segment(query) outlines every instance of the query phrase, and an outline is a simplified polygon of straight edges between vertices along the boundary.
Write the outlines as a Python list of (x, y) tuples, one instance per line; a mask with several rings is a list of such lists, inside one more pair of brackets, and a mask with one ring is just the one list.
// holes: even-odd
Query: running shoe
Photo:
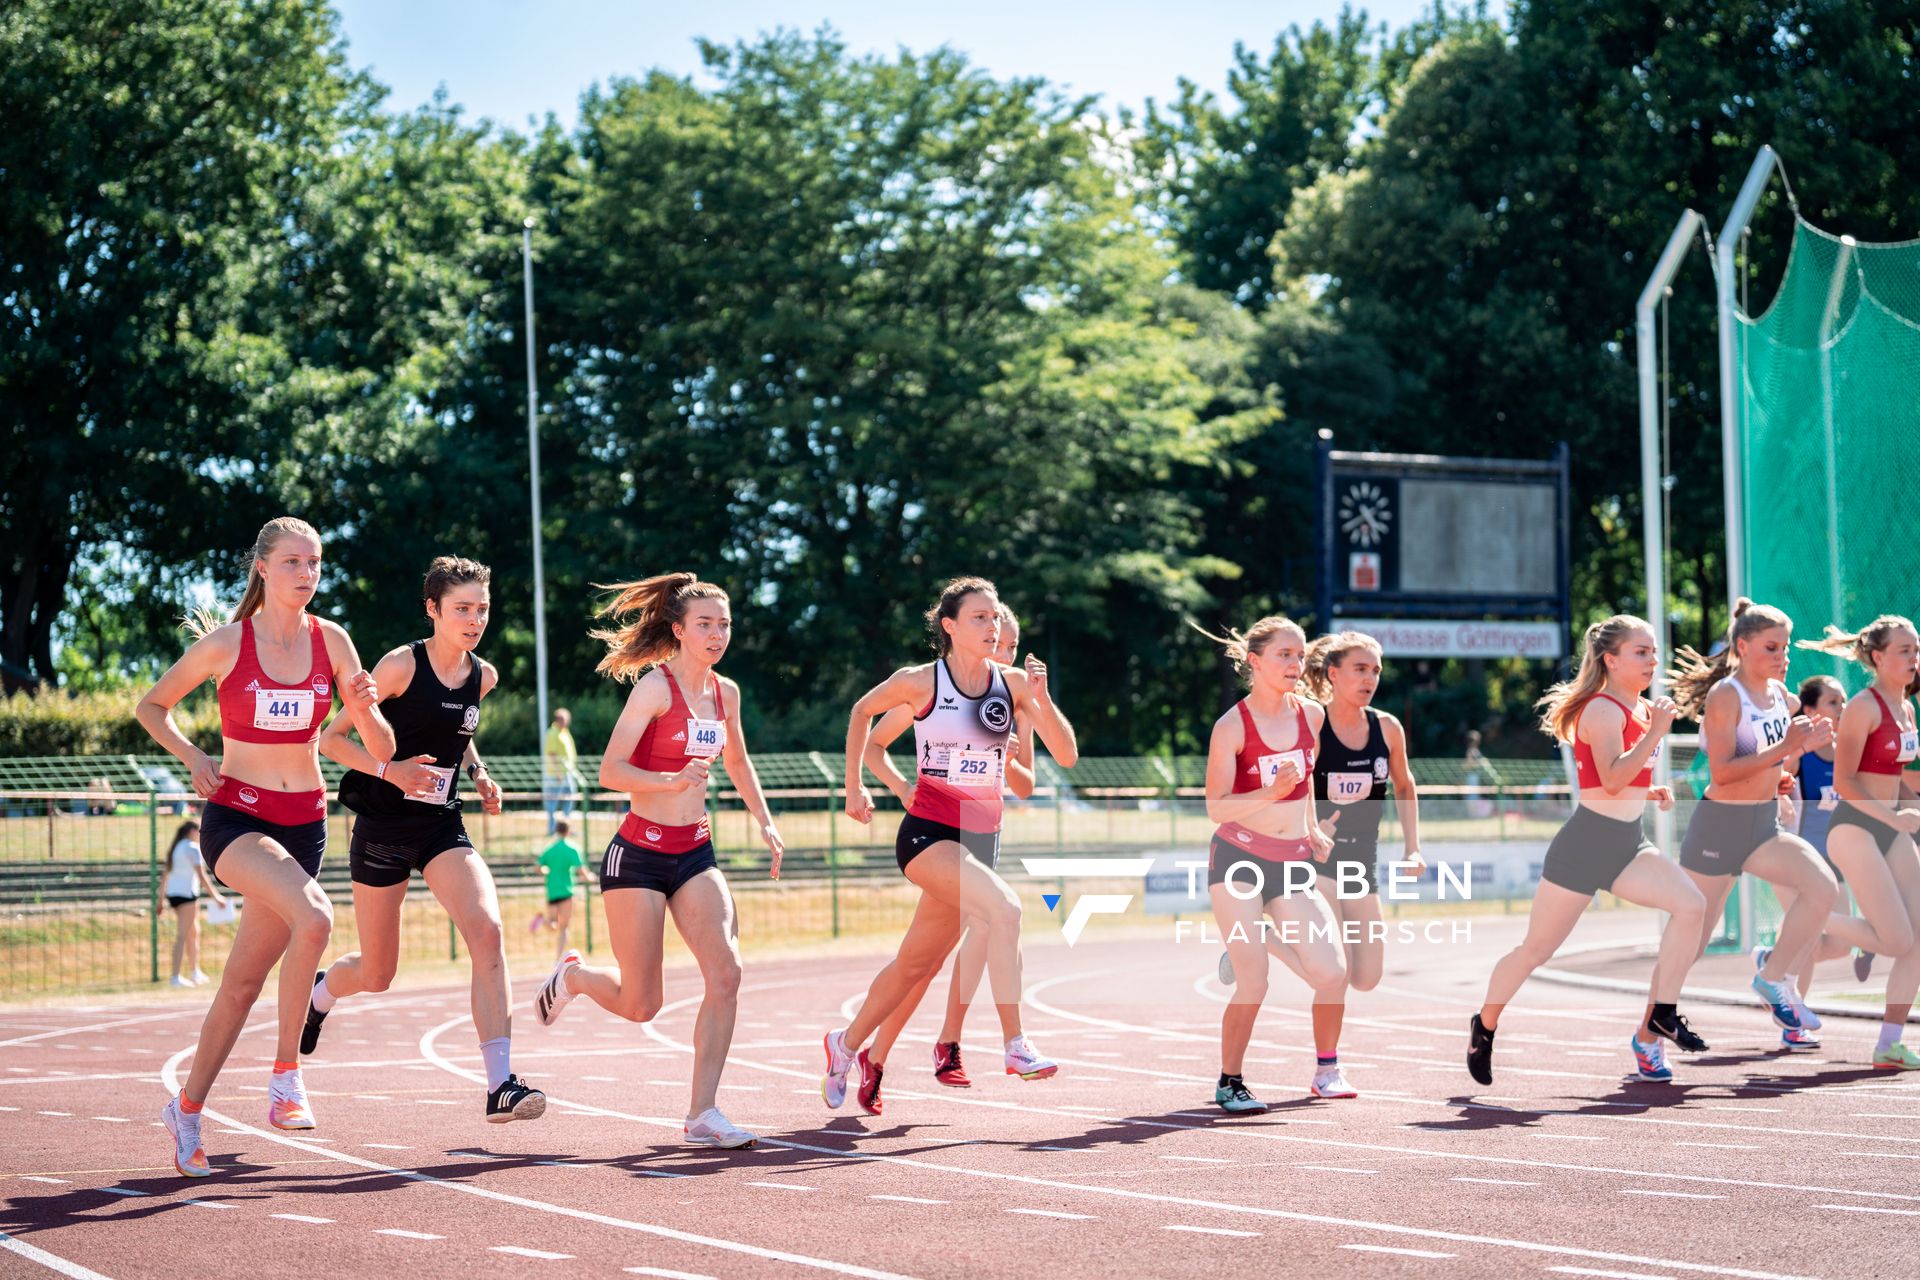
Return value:
[(201, 1144), (200, 1128), (201, 1112), (188, 1113), (180, 1109), (178, 1095), (174, 1095), (163, 1108), (162, 1119), (173, 1138), (175, 1147), (174, 1161), (177, 1170), (183, 1177), (202, 1178), (209, 1176), (212, 1171)]
[(570, 948), (561, 957), (547, 980), (537, 993), (534, 1004), (537, 1017), (543, 1026), (552, 1026), (559, 1015), (575, 996), (567, 989), (566, 976), (568, 970), (581, 964), (583, 959), (578, 951)]
[(1709, 1044), (1693, 1030), (1685, 1017), (1675, 1012), (1669, 1016), (1657, 1010), (1648, 1018), (1647, 1027), (1656, 1037), (1670, 1041), (1685, 1052), (1696, 1053), (1708, 1050)]
[(1480, 1015), (1476, 1013), (1470, 1020), (1470, 1040), (1466, 1061), (1468, 1071), (1476, 1082), (1484, 1086), (1493, 1084), (1492, 1059), (1495, 1031), (1485, 1027), (1481, 1020)]
[(962, 1065), (960, 1044), (956, 1042), (939, 1042), (934, 1047), (934, 1072), (936, 1080), (943, 1085), (956, 1088), (971, 1088), (971, 1082)]
[(1784, 984), (1770, 982), (1756, 973), (1751, 983), (1752, 988), (1768, 1006), (1775, 1023), (1785, 1029), (1801, 1029), (1801, 1022)]
[(1345, 1076), (1338, 1064), (1315, 1073), (1310, 1086), (1311, 1094), (1324, 1099), (1348, 1099), (1357, 1097), (1357, 1093)]
[(530, 924), (530, 933), (537, 934), (541, 931), (545, 924), (546, 920), (544, 913), (536, 912), (531, 919)]
[(1243, 1080), (1238, 1077), (1232, 1077), (1228, 1084), (1217, 1086), (1214, 1101), (1224, 1110), (1232, 1114), (1259, 1113), (1266, 1111), (1268, 1106), (1256, 1098), (1247, 1088)]
[(726, 1118), (716, 1106), (686, 1121), (683, 1128), (684, 1137), (690, 1144), (726, 1149), (742, 1149), (754, 1147), (758, 1136), (735, 1125)]
[(1231, 986), (1235, 985), (1235, 975), (1230, 953), (1223, 951), (1217, 963), (1217, 976), (1222, 985)]
[[(1788, 975), (1780, 985), (1784, 990), (1798, 1020), (1798, 1025), (1795, 1029), (1817, 1030), (1823, 1025), (1821, 1020), (1805, 1003), (1799, 992), (1797, 975)], [(1754, 947), (1750, 952), (1754, 965), (1757, 978), (1771, 954), (1772, 947), (1763, 945)]]
[(1781, 1040), (1783, 1047), (1790, 1049), (1819, 1048), (1821, 1044), (1820, 1039), (1809, 1031), (1797, 1029), (1782, 1029)]
[(487, 1096), (486, 1118), (489, 1123), (501, 1124), (516, 1120), (528, 1120), (540, 1118), (546, 1109), (547, 1099), (543, 1092), (530, 1087), (517, 1075), (511, 1073), (502, 1084)]
[(1917, 1055), (1902, 1042), (1897, 1042), (1887, 1049), (1878, 1051), (1872, 1056), (1872, 1064), (1875, 1068), (1897, 1070), (1920, 1070), (1920, 1055)]
[[(328, 1015), (319, 1011), (313, 1006), (311, 994), (300, 1041), (300, 1052), (303, 1057), (311, 1055), (315, 1052), (323, 1023)], [(325, 972), (317, 972), (314, 985), (317, 989), (326, 977)]]
[(856, 1054), (856, 1060), (860, 1073), (860, 1080), (855, 1093), (856, 1101), (861, 1110), (870, 1115), (881, 1115), (883, 1108), (883, 1100), (881, 1094), (881, 1083), (884, 1065), (872, 1061), (867, 1050), (863, 1049)]
[(1058, 1072), (1057, 1064), (1038, 1053), (1023, 1034), (1006, 1043), (1004, 1063), (1006, 1074), (1019, 1076), (1025, 1080), (1048, 1079)]
[(195, 985), (190, 979), (178, 974), (174, 974), (169, 982), (171, 986), (177, 988), (187, 988)]
[(268, 1095), (268, 1121), (271, 1126), (286, 1131), (311, 1130), (318, 1127), (309, 1107), (300, 1070), (296, 1068), (290, 1071), (272, 1073)]
[(190, 977), (190, 981), (195, 985), (205, 985), (211, 981), (210, 976), (197, 968)]
[(1857, 981), (1865, 982), (1870, 975), (1876, 954), (1863, 951), (1857, 951), (1853, 960), (1853, 970)]
[(1636, 1062), (1636, 1075), (1639, 1080), (1650, 1082), (1667, 1083), (1672, 1081), (1673, 1073), (1664, 1060), (1664, 1047), (1657, 1039), (1651, 1044), (1643, 1044), (1636, 1038), (1630, 1041)]
[(847, 1089), (847, 1076), (855, 1064), (853, 1055), (846, 1049), (843, 1029), (828, 1032), (823, 1040), (827, 1069), (821, 1080), (821, 1092), (823, 1100), (830, 1109), (838, 1109), (845, 1101)]

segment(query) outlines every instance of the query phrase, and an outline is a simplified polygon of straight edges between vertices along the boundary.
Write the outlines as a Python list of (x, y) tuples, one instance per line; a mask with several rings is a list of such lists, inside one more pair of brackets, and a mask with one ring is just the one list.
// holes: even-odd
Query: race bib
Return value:
[(422, 765), (426, 772), (431, 775), (432, 788), (424, 794), (404, 793), (407, 799), (426, 804), (444, 806), (448, 800), (454, 774), (454, 769)]
[(1761, 712), (1753, 714), (1750, 718), (1755, 728), (1755, 738), (1758, 750), (1765, 751), (1781, 744), (1785, 739), (1791, 720), (1784, 712)]
[(307, 730), (314, 718), (316, 695), (312, 689), (261, 689), (255, 691), (255, 705), (252, 727), (258, 730), (282, 732)]
[(1275, 782), (1281, 763), (1290, 761), (1297, 765), (1303, 778), (1310, 769), (1303, 749), (1295, 749), (1287, 751), (1261, 756), (1258, 762), (1262, 786), (1271, 786)]
[(1824, 811), (1831, 811), (1836, 809), (1839, 801), (1835, 787), (1831, 785), (1821, 786), (1818, 808)]
[(997, 753), (989, 751), (962, 751), (950, 752), (948, 767), (948, 781), (950, 785), (964, 787), (998, 788), (1000, 784), (1000, 759)]
[(690, 718), (687, 723), (687, 741), (686, 752), (690, 757), (708, 759), (720, 755), (726, 742), (726, 726), (724, 720), (707, 720)]
[(1371, 773), (1342, 773), (1327, 774), (1327, 796), (1332, 803), (1339, 805), (1349, 805), (1365, 799), (1370, 795), (1374, 779)]
[(1901, 733), (1900, 738), (1899, 751), (1895, 762), (1902, 763), (1912, 762), (1920, 752), (1920, 730), (1911, 730)]

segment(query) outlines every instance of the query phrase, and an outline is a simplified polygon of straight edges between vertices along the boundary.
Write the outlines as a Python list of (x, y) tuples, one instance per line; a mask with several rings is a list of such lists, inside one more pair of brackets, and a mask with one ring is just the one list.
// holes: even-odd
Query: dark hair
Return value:
[(564, 818), (556, 818), (554, 824), (554, 830), (556, 835), (564, 837), (570, 833), (570, 825), (568, 820)]
[(591, 631), (591, 637), (606, 643), (609, 649), (595, 670), (618, 679), (637, 679), (649, 667), (676, 655), (679, 646), (671, 628), (683, 620), (689, 603), (701, 599), (729, 600), (727, 593), (719, 586), (699, 580), (695, 574), (680, 571), (626, 583), (593, 585), (618, 594), (598, 610), (598, 616), (625, 619), (616, 628)]
[(1830, 689), (1845, 701), (1846, 697), (1845, 689), (1835, 677), (1828, 675), (1817, 675), (1804, 680), (1798, 689), (1798, 697), (1803, 714), (1819, 698), (1821, 689)]
[(945, 658), (952, 650), (952, 637), (941, 624), (942, 619), (956, 619), (965, 596), (975, 593), (983, 593), (991, 597), (998, 604), (997, 588), (991, 581), (981, 577), (970, 576), (953, 578), (943, 587), (939, 599), (924, 615), (936, 656)]
[(188, 833), (199, 830), (201, 825), (199, 821), (192, 819), (188, 819), (180, 824), (170, 844), (175, 845), (187, 837)]
[(423, 582), (423, 602), (433, 603), (437, 607), (448, 591), (457, 586), (476, 583), (485, 587), (490, 585), (491, 571), (489, 567), (472, 560), (442, 555), (431, 562)]

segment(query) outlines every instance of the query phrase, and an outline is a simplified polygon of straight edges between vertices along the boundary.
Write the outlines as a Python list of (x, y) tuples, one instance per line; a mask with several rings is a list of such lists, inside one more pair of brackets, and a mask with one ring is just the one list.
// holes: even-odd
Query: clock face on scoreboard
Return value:
[(1337, 520), (1339, 530), (1351, 547), (1370, 550), (1379, 548), (1387, 542), (1396, 514), (1389, 490), (1376, 481), (1368, 479), (1354, 479), (1343, 485), (1338, 502)]

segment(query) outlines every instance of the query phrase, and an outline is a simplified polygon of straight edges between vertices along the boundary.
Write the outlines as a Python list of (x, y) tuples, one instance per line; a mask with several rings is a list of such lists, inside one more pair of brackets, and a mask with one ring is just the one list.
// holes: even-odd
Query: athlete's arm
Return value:
[(1012, 750), (1007, 762), (1006, 779), (1008, 789), (1018, 798), (1027, 799), (1032, 796), (1036, 781), (1033, 747), (1033, 732), (1030, 718), (1016, 714)]
[[(390, 744), (385, 757), (350, 736), (356, 725), (351, 717), (333, 716), (323, 730), (319, 742), (320, 753), (345, 768), (389, 781), (408, 795), (423, 797), (434, 792), (436, 779), (424, 766), (433, 764), (433, 755), (423, 753), (405, 761), (391, 760), (393, 748)], [(410, 684), (414, 673), (414, 660), (410, 646), (401, 646), (383, 656), (374, 669), (373, 682), (384, 698), (399, 697)], [(388, 724), (381, 715), (381, 724)]]
[(756, 819), (771, 855), (770, 878), (779, 879), (784, 844), (764, 797), (756, 771), (747, 751), (741, 717), (741, 697), (738, 684), (721, 676), (720, 684), (728, 696), (725, 741), (721, 751), (728, 775), (743, 802)]
[(1070, 724), (1051, 699), (1047, 668), (1034, 654), (1028, 654), (1024, 669), (1006, 668), (1005, 673), (1010, 692), (1014, 696), (1017, 710), (1026, 709), (1040, 738), (1047, 746), (1056, 764), (1063, 768), (1072, 768), (1078, 761), (1077, 739)]
[(863, 758), (865, 768), (905, 805), (910, 804), (913, 785), (892, 762), (886, 748), (914, 723), (914, 710), (907, 706), (896, 706), (887, 712), (873, 728)]
[(196, 874), (200, 883), (215, 903), (221, 905), (225, 904), (225, 898), (210, 876), (204, 860), (196, 858)]
[(1883, 714), (1877, 702), (1866, 695), (1859, 695), (1848, 702), (1839, 721), (1834, 760), (1834, 788), (1838, 796), (1863, 812), (1902, 831), (1911, 833), (1920, 827), (1920, 820), (1900, 816), (1913, 810), (1898, 811), (1875, 799), (1860, 786), (1858, 765), (1868, 738), (1879, 727)]
[(673, 773), (645, 770), (629, 762), (649, 724), (671, 707), (671, 696), (664, 677), (649, 671), (634, 687), (614, 728), (600, 766), (598, 780), (600, 787), (630, 795), (679, 793), (698, 787), (704, 791), (710, 770), (709, 760), (693, 757), (682, 770)]
[(1630, 750), (1623, 745), (1628, 713), (1610, 700), (1595, 696), (1582, 709), (1575, 730), (1576, 738), (1590, 746), (1601, 790), (1608, 796), (1617, 796), (1628, 790), (1664, 736), (1672, 721), (1671, 703), (1663, 697), (1653, 706), (1651, 724)]
[(1415, 779), (1411, 772), (1405, 730), (1397, 718), (1388, 713), (1380, 713), (1383, 735), (1389, 752), (1389, 769), (1397, 813), (1403, 833), (1404, 852), (1403, 860), (1416, 865), (1415, 876), (1424, 874), (1425, 864), (1420, 851), (1418, 793)]
[[(1314, 861), (1324, 862), (1334, 846), (1334, 829), (1340, 817), (1340, 811), (1336, 808), (1323, 824), (1319, 821), (1317, 813), (1317, 797), (1310, 787), (1304, 801), (1305, 831)], [(1308, 741), (1318, 743), (1327, 714), (1324, 706), (1312, 700), (1305, 700), (1304, 705), (1307, 721)]]
[(212, 795), (221, 784), (220, 765), (186, 738), (172, 717), (172, 708), (202, 682), (220, 680), (237, 663), (240, 627), (230, 623), (195, 641), (138, 702), (135, 716), (155, 741), (189, 768), (194, 789), (203, 799)]
[(896, 707), (920, 707), (931, 699), (934, 678), (931, 664), (899, 670), (858, 698), (851, 711), (845, 750), (845, 813), (861, 823), (870, 823), (873, 811), (871, 795), (864, 784), (862, 769), (874, 718)]
[(335, 683), (345, 709), (361, 739), (378, 759), (391, 760), (396, 747), (394, 731), (376, 707), (381, 695), (375, 678), (362, 667), (357, 651), (346, 631), (336, 623), (321, 620), (320, 627), (335, 677)]

